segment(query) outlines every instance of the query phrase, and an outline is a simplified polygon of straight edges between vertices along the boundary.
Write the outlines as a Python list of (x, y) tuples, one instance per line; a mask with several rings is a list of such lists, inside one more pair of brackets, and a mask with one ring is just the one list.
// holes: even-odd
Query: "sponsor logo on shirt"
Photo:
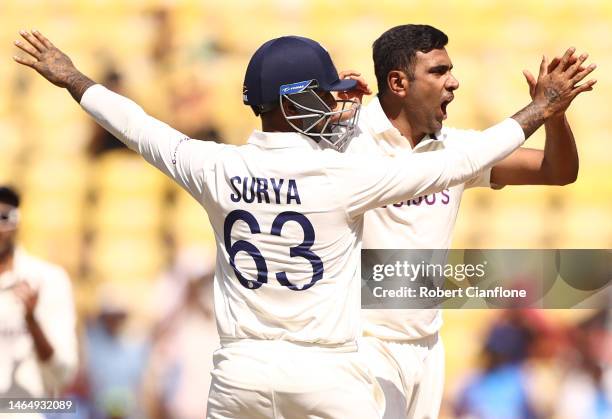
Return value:
[[(449, 189), (446, 189), (441, 192), (422, 196), (412, 199), (393, 204), (393, 207), (399, 208), (405, 206), (419, 206), (448, 205), (450, 202), (450, 198)], [(384, 206), (381, 208), (386, 208), (389, 206)]]

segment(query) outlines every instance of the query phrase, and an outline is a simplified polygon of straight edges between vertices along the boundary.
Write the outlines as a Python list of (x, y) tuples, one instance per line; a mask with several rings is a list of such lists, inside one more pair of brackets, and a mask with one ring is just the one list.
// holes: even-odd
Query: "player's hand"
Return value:
[(26, 57), (16, 56), (13, 57), (15, 61), (21, 64), (32, 68), (50, 82), (57, 86), (64, 88), (68, 87), (70, 78), (79, 73), (69, 57), (51, 43), (46, 37), (36, 30), (29, 32), (21, 29), (20, 34), (24, 40), (17, 40), (13, 43), (23, 51), (28, 54)]
[(56, 47), (44, 36), (36, 30), (29, 32), (22, 30), (20, 33), (24, 40), (15, 41), (15, 45), (23, 51), (28, 54), (26, 57), (14, 56), (15, 61), (25, 66), (32, 68), (50, 82), (59, 87), (66, 88), (77, 102), (80, 102), (83, 95), (87, 89), (96, 83), (77, 70), (70, 58)]
[(38, 291), (32, 289), (28, 283), (24, 281), (20, 281), (12, 288), (14, 293), (17, 297), (23, 304), (25, 311), (26, 319), (32, 317), (36, 308), (38, 301)]
[(357, 81), (357, 84), (354, 89), (337, 93), (337, 99), (342, 100), (353, 101), (349, 104), (350, 108), (342, 108), (346, 110), (341, 113), (334, 115), (330, 118), (330, 123), (334, 124), (343, 121), (351, 120), (356, 114), (362, 102), (363, 95), (365, 94), (369, 95), (373, 92), (368, 88), (368, 84), (364, 77), (358, 72), (354, 70), (347, 70), (339, 72), (339, 79), (352, 79)]
[(588, 55), (584, 54), (580, 55), (574, 63), (570, 64), (571, 58), (576, 50), (573, 48), (569, 48), (552, 71), (547, 72), (548, 68), (552, 67), (546, 58), (547, 57), (543, 57), (540, 67), (539, 75), (534, 88), (533, 98), (533, 102), (544, 109), (544, 114), (547, 118), (551, 116), (563, 113), (577, 95), (583, 92), (591, 90), (596, 81), (592, 79), (580, 84), (579, 83), (596, 68), (596, 64), (592, 64), (582, 70), (581, 69)]
[(357, 99), (361, 103), (364, 95), (371, 95), (372, 93), (365, 78), (358, 72), (354, 70), (344, 70), (339, 73), (339, 79), (352, 79), (357, 81), (357, 85), (353, 90), (345, 92), (339, 92), (337, 98), (347, 100)]
[[(529, 92), (531, 99), (534, 99), (535, 92), (535, 88), (537, 81), (536, 79), (530, 71), (524, 68), (523, 73), (529, 88)], [(550, 62), (547, 67), (547, 74), (553, 71), (559, 64), (561, 60), (562, 56), (556, 56)], [(567, 62), (566, 67), (575, 64), (578, 59), (574, 53)], [(579, 72), (585, 70), (585, 67), (581, 65), (579, 68)], [(588, 54), (584, 54), (586, 55), (585, 60), (588, 56)]]

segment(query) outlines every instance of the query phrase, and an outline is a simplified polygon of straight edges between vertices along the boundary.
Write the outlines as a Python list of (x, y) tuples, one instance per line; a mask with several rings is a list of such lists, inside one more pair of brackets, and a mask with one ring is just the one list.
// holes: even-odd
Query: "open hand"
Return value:
[(577, 59), (574, 55), (575, 49), (570, 47), (561, 58), (556, 58), (549, 62), (546, 57), (543, 57), (540, 67), (539, 75), (537, 81), (530, 72), (526, 70), (523, 72), (526, 78), (530, 88), (530, 94), (534, 100), (544, 106), (549, 116), (563, 113), (577, 95), (583, 92), (592, 90), (596, 80), (592, 79), (578, 85), (582, 80), (597, 67), (594, 63), (585, 68), (583, 64), (588, 57), (588, 54), (582, 54)]
[[(534, 98), (535, 88), (537, 81), (536, 79), (530, 71), (524, 68), (523, 73), (529, 88), (529, 92), (532, 99)], [(559, 64), (561, 60), (562, 56), (556, 56), (548, 63), (547, 68), (547, 74), (553, 71)], [(578, 59), (574, 53), (566, 63), (566, 68), (576, 63)], [(588, 54), (585, 53), (580, 57), (583, 62), (588, 58)], [(587, 68), (580, 64), (579, 71), (583, 71)], [(546, 56), (542, 57), (546, 60)]]
[(85, 91), (96, 83), (78, 71), (69, 57), (51, 43), (46, 37), (36, 30), (29, 32), (21, 29), (20, 34), (25, 41), (21, 40), (14, 41), (15, 45), (29, 55), (25, 57), (13, 56), (14, 60), (18, 63), (34, 69), (42, 76), (50, 82), (59, 87), (66, 88), (77, 102), (79, 103)]
[(22, 30), (20, 33), (24, 40), (16, 40), (14, 44), (29, 55), (25, 57), (13, 56), (14, 60), (21, 64), (32, 68), (49, 81), (55, 85), (61, 87), (68, 87), (69, 80), (71, 76), (78, 72), (75, 67), (70, 58), (51, 43), (46, 37), (36, 30), (29, 32)]

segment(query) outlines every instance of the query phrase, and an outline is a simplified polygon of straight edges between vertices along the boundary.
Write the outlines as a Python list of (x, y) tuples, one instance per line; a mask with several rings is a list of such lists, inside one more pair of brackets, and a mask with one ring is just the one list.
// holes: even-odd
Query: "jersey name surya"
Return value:
[(284, 203), (289, 204), (294, 203), (300, 205), (301, 201), (296, 180), (291, 178), (287, 180), (283, 179), (234, 176), (230, 178), (230, 182), (233, 192), (230, 196), (231, 202), (240, 202), (251, 203), (255, 202), (260, 203), (264, 202), (269, 203), (281, 204), (281, 198), (285, 196)]

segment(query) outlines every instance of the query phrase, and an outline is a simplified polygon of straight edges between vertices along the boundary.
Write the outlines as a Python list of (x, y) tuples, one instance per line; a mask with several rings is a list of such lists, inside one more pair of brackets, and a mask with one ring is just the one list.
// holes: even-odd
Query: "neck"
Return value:
[(379, 95), (379, 100), (382, 108), (385, 114), (391, 123), (410, 143), (413, 148), (425, 137), (425, 132), (419, 132), (414, 128), (410, 118), (411, 114), (410, 110), (403, 106), (402, 103), (389, 95)]
[(262, 121), (262, 131), (265, 132), (294, 132), (295, 130), (288, 126), (282, 126), (278, 124), (274, 123), (266, 123), (266, 121)]
[(279, 110), (274, 110), (261, 116), (262, 132), (295, 132), (295, 130), (290, 126), (285, 118)]
[(13, 262), (14, 256), (14, 249), (11, 247), (7, 249), (7, 250), (0, 254), (0, 274), (12, 269)]

